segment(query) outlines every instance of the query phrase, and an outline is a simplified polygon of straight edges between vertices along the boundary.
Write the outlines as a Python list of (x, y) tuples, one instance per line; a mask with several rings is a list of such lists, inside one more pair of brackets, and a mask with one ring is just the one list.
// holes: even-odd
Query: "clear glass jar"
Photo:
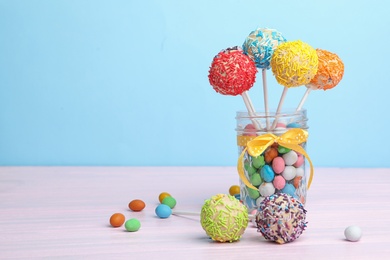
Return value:
[(270, 111), (267, 116), (264, 112), (256, 112), (252, 117), (246, 112), (237, 112), (236, 116), (237, 126), (236, 130), (237, 136), (237, 141), (239, 156), (238, 170), (240, 177), (240, 200), (247, 206), (249, 211), (257, 209), (261, 201), (266, 197), (276, 193), (287, 193), (299, 200), (301, 203), (305, 204), (307, 191), (308, 179), (307, 170), (305, 166), (307, 157), (306, 150), (308, 121), (305, 108), (299, 111), (291, 109), (277, 114), (273, 111)]

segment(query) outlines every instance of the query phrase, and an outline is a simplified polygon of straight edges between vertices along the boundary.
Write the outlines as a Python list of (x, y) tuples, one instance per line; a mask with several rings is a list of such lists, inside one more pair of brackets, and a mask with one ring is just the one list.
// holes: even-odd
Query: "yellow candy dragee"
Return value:
[(229, 193), (232, 197), (233, 196), (237, 194), (240, 194), (240, 187), (237, 185), (232, 185), (229, 189)]
[(172, 197), (171, 196), (168, 192), (163, 192), (159, 194), (159, 200), (161, 204), (162, 202), (164, 199), (164, 198), (168, 197)]
[(286, 87), (296, 87), (307, 84), (311, 81), (316, 74), (318, 69), (318, 57), (315, 49), (306, 43), (299, 40), (282, 43), (276, 48), (271, 59), (271, 69), (278, 83)]

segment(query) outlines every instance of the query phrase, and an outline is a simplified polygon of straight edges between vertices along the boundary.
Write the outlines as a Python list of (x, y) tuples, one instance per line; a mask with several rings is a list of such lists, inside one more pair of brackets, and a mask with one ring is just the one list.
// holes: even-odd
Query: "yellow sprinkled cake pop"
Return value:
[(282, 43), (276, 48), (271, 59), (271, 65), (272, 71), (275, 76), (278, 83), (289, 88), (308, 84), (316, 74), (318, 69), (318, 57), (315, 49), (306, 43), (299, 40)]

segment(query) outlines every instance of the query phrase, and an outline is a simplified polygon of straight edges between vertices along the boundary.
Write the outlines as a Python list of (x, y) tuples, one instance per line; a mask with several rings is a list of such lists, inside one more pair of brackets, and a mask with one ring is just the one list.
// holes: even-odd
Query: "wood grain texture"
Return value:
[[(242, 259), (249, 257), (264, 259), (387, 259), (390, 252), (390, 169), (355, 169), (317, 168), (311, 189), (308, 193), (307, 210), (308, 228), (299, 239), (289, 244), (281, 245), (266, 241), (251, 223), (240, 241), (233, 243), (217, 243), (209, 239), (201, 227), (197, 216), (172, 216), (167, 219), (158, 219), (153, 211), (158, 204), (158, 195), (165, 190), (177, 199), (176, 209), (183, 211), (199, 211), (205, 199), (219, 193), (227, 193), (230, 186), (239, 182), (235, 167), (0, 167), (0, 259), (31, 259), (36, 258), (63, 259)], [(139, 218), (142, 228), (137, 232), (126, 232), (123, 226), (119, 228), (109, 227), (109, 217), (116, 212), (122, 212), (127, 218)], [(358, 242), (349, 242), (344, 239), (343, 231), (346, 227), (353, 224), (362, 227), (364, 237)], [(146, 204), (146, 208), (141, 212), (132, 212), (126, 207), (132, 199), (142, 199)]]

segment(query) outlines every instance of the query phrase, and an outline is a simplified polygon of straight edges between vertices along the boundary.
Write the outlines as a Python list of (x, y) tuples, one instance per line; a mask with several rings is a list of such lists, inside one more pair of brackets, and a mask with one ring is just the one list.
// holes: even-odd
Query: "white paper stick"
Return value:
[[(312, 89), (311, 88), (307, 88), (302, 98), (295, 111), (295, 115), (296, 114), (302, 109), (303, 105), (306, 100)], [(287, 123), (289, 124), (293, 122), (294, 120), (294, 118), (290, 118), (289, 122)]]
[(178, 211), (174, 210), (173, 212), (172, 210), (172, 215), (187, 215), (196, 216), (200, 216), (200, 213), (194, 212)]
[[(183, 215), (198, 216), (200, 216), (200, 213), (196, 212), (181, 211), (173, 210), (172, 213), (172, 215), (179, 215), (177, 216)], [(250, 220), (255, 219), (255, 215), (249, 214), (248, 213), (248, 217)]]
[(268, 97), (268, 92), (266, 76), (266, 69), (262, 69), (262, 78), (263, 86), (264, 104), (265, 109), (266, 123), (266, 129), (269, 130), (270, 125), (269, 118), (269, 114)]
[(247, 109), (248, 113), (251, 118), (252, 123), (253, 123), (256, 130), (260, 130), (263, 128), (261, 124), (261, 122), (259, 122), (253, 118), (256, 114), (255, 110), (247, 92), (248, 91), (244, 91), (241, 95), (243, 99), (245, 105)]
[(275, 118), (271, 128), (273, 131), (276, 127), (276, 126), (278, 119), (280, 113), (284, 102), (284, 100), (286, 96), (288, 89), (288, 87), (284, 87), (279, 103), (277, 109), (275, 116)]
[(311, 88), (307, 88), (307, 89), (299, 104), (296, 109), (296, 113), (297, 112), (301, 110), (303, 105), (306, 100), (312, 89)]

